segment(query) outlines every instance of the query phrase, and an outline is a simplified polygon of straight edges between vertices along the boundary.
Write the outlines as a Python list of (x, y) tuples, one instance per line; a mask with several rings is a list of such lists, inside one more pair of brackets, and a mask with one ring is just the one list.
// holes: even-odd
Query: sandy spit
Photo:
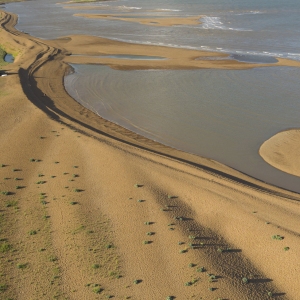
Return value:
[(259, 152), (262, 158), (268, 163), (278, 169), (285, 172), (293, 175), (300, 176), (300, 162), (299, 158), (300, 136), (300, 129), (293, 129), (280, 132), (273, 136), (262, 144), (260, 148)]
[[(299, 217), (300, 213), (299, 195), (260, 182), (214, 161), (181, 152), (146, 139), (101, 118), (75, 102), (66, 92), (63, 85), (63, 77), (69, 69), (66, 63), (72, 53), (95, 52), (95, 45), (99, 47), (99, 39), (70, 37), (54, 41), (41, 40), (17, 31), (14, 27), (17, 21), (16, 15), (1, 11), (0, 36), (8, 52), (13, 50), (18, 52), (15, 62), (4, 69), (8, 76), (0, 78), (0, 151), (1, 155), (0, 170), (0, 251), (1, 269), (0, 290), (1, 298), (24, 299), (130, 299), (138, 300), (169, 299), (202, 299), (265, 300), (273, 296), (277, 299), (299, 299), (300, 241)], [(124, 44), (121, 51), (138, 52), (141, 46)], [(112, 51), (114, 43), (102, 40), (103, 52)], [(165, 51), (167, 58), (167, 49), (158, 46), (156, 52)], [(168, 49), (171, 57), (178, 50)]]

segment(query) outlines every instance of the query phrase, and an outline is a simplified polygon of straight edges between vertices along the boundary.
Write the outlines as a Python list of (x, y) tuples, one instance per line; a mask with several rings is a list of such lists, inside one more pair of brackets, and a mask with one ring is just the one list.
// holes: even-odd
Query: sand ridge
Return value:
[[(13, 29), (18, 19), (15, 15), (1, 12), (1, 36), (10, 46), (20, 48), (20, 54), (6, 71), (10, 75), (0, 79), (1, 97), (0, 130), (1, 176), (0, 194), (1, 214), (1, 249), (6, 249), (1, 255), (1, 292), (6, 298), (27, 299), (96, 299), (168, 299), (270, 299), (272, 293), (277, 299), (297, 299), (299, 292), (298, 272), (299, 268), (299, 195), (260, 182), (214, 161), (180, 152), (144, 138), (99, 117), (78, 104), (66, 92), (63, 85), (63, 77), (69, 69), (65, 61), (76, 47), (93, 52), (99, 45), (90, 37), (73, 41), (73, 37), (52, 41), (40, 40)], [(132, 47), (137, 53), (139, 48)]]

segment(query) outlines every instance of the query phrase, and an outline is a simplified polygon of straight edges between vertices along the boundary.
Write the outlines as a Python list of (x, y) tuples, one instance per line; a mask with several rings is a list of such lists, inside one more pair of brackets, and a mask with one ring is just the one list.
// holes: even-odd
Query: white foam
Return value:
[(205, 29), (214, 29), (225, 30), (244, 31), (251, 31), (253, 30), (241, 28), (226, 27), (223, 22), (222, 22), (220, 17), (216, 17), (206, 16), (201, 19), (203, 23), (202, 24), (202, 28)]
[(157, 9), (157, 11), (169, 11), (178, 12), (182, 10), (177, 9)]

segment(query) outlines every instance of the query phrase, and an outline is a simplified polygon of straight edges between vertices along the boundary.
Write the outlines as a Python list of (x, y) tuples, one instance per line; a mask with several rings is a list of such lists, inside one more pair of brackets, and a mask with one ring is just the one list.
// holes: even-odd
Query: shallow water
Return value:
[[(104, 66), (75, 66), (76, 73), (65, 78), (66, 88), (73, 97), (102, 116), (119, 124), (153, 139), (180, 149), (215, 159), (236, 169), (267, 182), (300, 192), (300, 179), (277, 170), (264, 162), (258, 154), (259, 147), (267, 139), (279, 131), (300, 126), (299, 115), (300, 111), (299, 94), (300, 69), (295, 68), (277, 67), (238, 71), (218, 70), (168, 71), (116, 71)], [(56, 4), (56, 0), (40, 0), (7, 4), (7, 10), (18, 14), (20, 18), (17, 28), (36, 36), (47, 39), (74, 34), (87, 34), (138, 43), (153, 44), (204, 50), (212, 50), (229, 53), (232, 59), (250, 62), (274, 62), (275, 57), (285, 57), (300, 60), (300, 2), (295, 0), (255, 0), (251, 1), (239, 0), (190, 0), (186, 1), (170, 0), (143, 2), (136, 0), (84, 3), (84, 7), (90, 6), (91, 10), (77, 10), (64, 8), (64, 4)], [(185, 25), (169, 27), (149, 26), (116, 20), (88, 19), (81, 17), (74, 17), (74, 13), (118, 13), (143, 14), (148, 17), (203, 15), (202, 24), (189, 26)]]
[(149, 138), (182, 150), (214, 159), (259, 179), (290, 189), (299, 191), (300, 178), (286, 174), (268, 165), (258, 154), (259, 147), (265, 140), (284, 128), (300, 127), (299, 113), (300, 109), (299, 94), (300, 69), (287, 67), (263, 68), (239, 71), (233, 70), (214, 70), (172, 71), (168, 70), (136, 71), (117, 71), (104, 66), (82, 65), (73, 65), (75, 73), (65, 77), (65, 85), (69, 94), (84, 105), (102, 116), (131, 130), (139, 133)]

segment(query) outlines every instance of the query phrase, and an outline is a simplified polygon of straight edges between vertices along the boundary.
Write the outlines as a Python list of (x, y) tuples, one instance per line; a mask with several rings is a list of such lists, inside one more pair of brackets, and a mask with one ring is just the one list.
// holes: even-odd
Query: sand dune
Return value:
[[(0, 134), (1, 172), (0, 187), (1, 271), (0, 292), (3, 299), (115, 299), (252, 299), (270, 299), (271, 295), (279, 299), (298, 299), (300, 294), (298, 274), (300, 267), (299, 195), (265, 184), (229, 168), (217, 162), (178, 151), (146, 139), (101, 118), (81, 106), (65, 93), (63, 77), (68, 70), (69, 53), (92, 53), (99, 45), (97, 38), (94, 45), (91, 38), (81, 39), (74, 37), (53, 41), (40, 40), (15, 30), (16, 16), (1, 11), (1, 39), (5, 40), (7, 49), (17, 49), (19, 53), (14, 63), (6, 68), (7, 77), (0, 77), (1, 104), (0, 117)], [(103, 52), (112, 51), (112, 43), (102, 39)], [(138, 46), (123, 45), (122, 52), (128, 46), (128, 52), (138, 52)], [(161, 56), (160, 51), (167, 51), (160, 47), (151, 54)]]

